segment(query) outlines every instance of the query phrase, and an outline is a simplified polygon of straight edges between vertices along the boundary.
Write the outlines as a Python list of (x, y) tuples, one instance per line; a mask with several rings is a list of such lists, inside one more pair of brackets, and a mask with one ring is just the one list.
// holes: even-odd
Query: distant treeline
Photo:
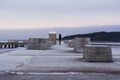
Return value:
[(93, 32), (95, 33), (81, 34), (71, 35), (63, 37), (63, 40), (74, 39), (76, 37), (90, 37), (91, 41), (101, 41), (114, 42), (120, 42), (120, 32)]

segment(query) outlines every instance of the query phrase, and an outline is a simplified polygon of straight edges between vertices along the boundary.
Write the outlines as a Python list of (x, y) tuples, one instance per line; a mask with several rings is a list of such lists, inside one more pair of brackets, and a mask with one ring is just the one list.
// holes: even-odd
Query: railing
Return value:
[(11, 42), (0, 42), (0, 48), (13, 48), (22, 47), (26, 47), (24, 46), (28, 44), (27, 43), (23, 43)]

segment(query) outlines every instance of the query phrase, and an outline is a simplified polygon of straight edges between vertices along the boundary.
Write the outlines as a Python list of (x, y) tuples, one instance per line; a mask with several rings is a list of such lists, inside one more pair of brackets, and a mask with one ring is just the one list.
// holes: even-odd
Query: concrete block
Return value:
[(27, 46), (28, 49), (39, 50), (45, 50), (49, 49), (51, 45), (50, 44), (49, 40), (48, 39), (40, 38), (30, 38), (28, 42), (28, 48)]
[(85, 45), (89, 45), (90, 43), (90, 38), (83, 38), (78, 37), (74, 38), (73, 45), (74, 43), (74, 51), (77, 53), (82, 53), (83, 51), (83, 49)]
[(100, 62), (109, 62), (113, 61), (112, 58), (112, 51), (110, 46), (98, 45), (86, 45), (84, 48), (83, 54), (83, 58), (88, 61), (93, 61), (98, 62), (102, 61)]
[(73, 47), (74, 45), (73, 40), (68, 40), (68, 45), (69, 47)]

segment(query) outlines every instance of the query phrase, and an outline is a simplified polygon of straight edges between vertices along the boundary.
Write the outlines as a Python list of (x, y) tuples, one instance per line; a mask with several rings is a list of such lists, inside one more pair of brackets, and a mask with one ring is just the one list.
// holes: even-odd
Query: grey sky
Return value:
[(120, 0), (0, 0), (0, 29), (4, 29), (23, 28), (34, 28), (53, 27), (65, 27), (80, 26), (99, 25), (116, 25), (120, 24)]

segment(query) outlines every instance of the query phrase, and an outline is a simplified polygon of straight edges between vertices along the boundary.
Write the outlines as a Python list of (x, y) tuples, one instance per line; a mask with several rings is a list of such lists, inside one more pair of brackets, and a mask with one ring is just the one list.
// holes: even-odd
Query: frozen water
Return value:
[(48, 50), (28, 50), (24, 48), (17, 49), (9, 52), (3, 53), (5, 54), (0, 54), (0, 70), (3, 71), (42, 71), (46, 71), (52, 70), (50, 71), (59, 70), (69, 70), (74, 72), (74, 70), (77, 71), (81, 70), (90, 71), (90, 70), (95, 71), (95, 70), (97, 71), (101, 70), (108, 71), (112, 70), (113, 71), (120, 71), (120, 47), (118, 47), (112, 46), (112, 49), (114, 62), (109, 63), (101, 62), (97, 63), (91, 62), (87, 62), (83, 60), (83, 54), (79, 54), (74, 52), (73, 48), (70, 48), (66, 45), (62, 43), (62, 45), (55, 45)]

